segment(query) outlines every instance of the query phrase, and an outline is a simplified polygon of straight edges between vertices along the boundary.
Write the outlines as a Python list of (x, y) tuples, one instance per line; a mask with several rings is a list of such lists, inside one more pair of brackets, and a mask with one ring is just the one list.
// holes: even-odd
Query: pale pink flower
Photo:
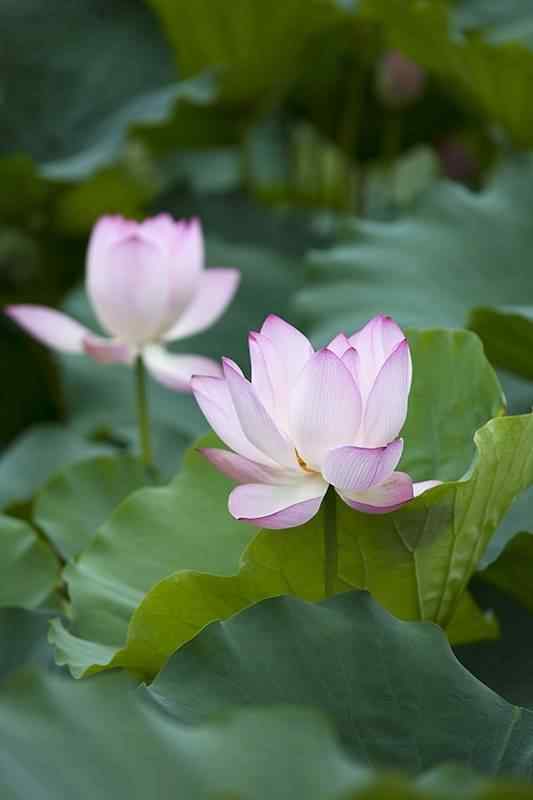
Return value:
[(265, 528), (288, 528), (304, 524), (317, 513), (329, 485), (333, 485), (342, 499), (351, 507), (367, 513), (391, 512), (437, 482), (414, 483), (406, 473), (395, 471), (402, 455), (403, 441), (399, 436), (406, 417), (412, 370), (408, 342), (398, 325), (389, 317), (378, 316), (350, 338), (340, 333), (327, 347), (316, 352), (305, 335), (277, 316), (268, 316), (259, 333), (251, 332), (249, 342), (253, 380), (249, 382), (235, 363), (223, 358), (223, 377), (195, 376), (192, 381), (194, 395), (213, 429), (231, 450), (207, 449), (200, 451), (220, 470), (240, 484), (229, 495), (229, 511), (235, 517)]
[(47, 307), (31, 305), (17, 305), (6, 307), (6, 313), (39, 341), (62, 352), (85, 353), (97, 361), (105, 363), (117, 362), (130, 363), (141, 353), (150, 373), (162, 383), (177, 391), (189, 391), (192, 374), (222, 375), (218, 363), (202, 356), (173, 354), (165, 350), (164, 344), (204, 331), (218, 319), (232, 299), (239, 283), (239, 271), (234, 269), (204, 269), (204, 247), (200, 221), (174, 221), (170, 215), (161, 214), (139, 223), (116, 216), (104, 216), (95, 225), (88, 246), (86, 276), (86, 289), (97, 318), (110, 338), (102, 338), (65, 314)]

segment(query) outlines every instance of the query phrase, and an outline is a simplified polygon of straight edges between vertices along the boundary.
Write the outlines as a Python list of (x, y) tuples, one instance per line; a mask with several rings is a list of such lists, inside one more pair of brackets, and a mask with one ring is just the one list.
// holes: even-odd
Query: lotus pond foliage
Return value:
[(156, 0), (45, 4), (36, 0), (0, 8), (0, 100), (0, 388), (0, 796), (5, 800), (125, 799), (354, 800), (497, 800), (533, 798), (533, 272), (533, 121), (530, 98), (533, 75), (532, 4), (466, 0), (288, 0), (284, 3)]

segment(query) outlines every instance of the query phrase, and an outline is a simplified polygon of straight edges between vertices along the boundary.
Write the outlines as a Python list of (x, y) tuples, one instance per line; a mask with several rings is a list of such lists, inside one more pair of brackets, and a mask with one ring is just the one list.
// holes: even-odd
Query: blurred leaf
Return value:
[(52, 191), (52, 186), (44, 179), (39, 176), (35, 165), (29, 156), (20, 154), (0, 158), (0, 173), (4, 190), (0, 198), (0, 218), (5, 221), (12, 221), (17, 222), (22, 215), (38, 217), (35, 222), (39, 223), (39, 217), (45, 210), (45, 206)]
[(533, 44), (533, 10), (529, 0), (507, 0), (504, 4), (499, 0), (460, 0), (452, 12), (452, 23), (461, 30), (470, 32), (482, 29), (489, 41), (520, 41), (530, 46)]
[(521, 532), (514, 536), (507, 544), (505, 548), (498, 558), (485, 569), (480, 575), (481, 579), (494, 585), (512, 596), (533, 613), (533, 590), (531, 577), (533, 573), (533, 535), (528, 532)]
[(61, 425), (35, 425), (18, 437), (4, 453), (0, 461), (0, 508), (28, 501), (50, 476), (60, 468), (87, 458), (112, 452), (109, 446), (88, 441), (85, 437)]
[(533, 381), (533, 307), (506, 306), (501, 308), (479, 307), (473, 309), (469, 318), (468, 327), (475, 331), (482, 339), (487, 356), (495, 366), (502, 367), (528, 379)]
[(39, 539), (29, 525), (19, 520), (5, 516), (0, 516), (0, 607), (19, 607), (30, 609), (38, 607), (59, 584), (59, 562), (45, 542)]
[[(45, 666), (50, 663), (50, 649), (47, 642), (47, 636), (49, 620), (48, 614), (43, 611), (30, 611), (19, 608), (0, 608), (0, 688), (7, 677), (29, 663), (37, 663)], [(2, 785), (0, 776), (0, 786)]]
[(483, 641), (454, 648), (456, 655), (468, 670), (489, 687), (510, 702), (533, 709), (533, 687), (531, 679), (533, 668), (533, 615), (522, 605), (514, 600), (507, 592), (499, 590), (495, 585), (476, 579), (472, 588), (476, 601), (485, 609), (490, 609), (498, 618), (500, 625), (500, 637), (495, 641)]
[[(232, 110), (228, 110), (211, 101), (215, 99), (214, 91), (203, 99), (199, 96), (188, 100), (184, 98), (177, 104), (173, 112), (165, 121), (158, 124), (132, 126), (133, 138), (142, 141), (154, 155), (161, 157), (167, 154), (173, 155), (177, 152), (185, 149), (192, 153), (197, 152), (201, 153), (210, 148), (238, 145), (242, 138), (246, 121), (245, 117)], [(199, 79), (196, 84), (201, 85)]]
[(255, 704), (265, 707), (292, 703), (318, 709), (328, 716), (348, 753), (367, 765), (383, 765), (416, 773), (441, 763), (456, 762), (492, 776), (502, 774), (530, 777), (530, 751), (533, 740), (533, 713), (508, 704), (463, 669), (454, 657), (443, 634), (435, 626), (401, 622), (383, 611), (368, 594), (354, 591), (313, 606), (291, 597), (265, 601), (225, 622), (213, 623), (173, 657), (147, 691), (168, 711), (187, 724), (202, 722), (215, 714)]
[[(51, 356), (28, 337), (20, 333), (10, 321), (2, 314), (0, 318), (0, 385), (2, 389), (2, 408), (0, 418), (0, 448), (4, 447), (27, 426), (33, 423), (57, 419), (62, 414), (62, 403), (57, 372)], [(4, 484), (5, 479), (1, 459), (0, 461), (0, 498), (4, 493)], [(1, 253), (2, 237), (0, 232), (0, 272), (3, 266)]]
[(533, 294), (533, 271), (523, 268), (533, 250), (533, 228), (530, 223), (533, 212), (533, 158), (517, 158), (500, 170), (486, 189), (478, 194), (445, 181), (437, 183), (421, 200), (413, 213), (391, 223), (356, 221), (347, 224), (344, 236), (336, 246), (327, 251), (313, 253), (310, 262), (308, 285), (297, 296), (297, 309), (308, 322), (312, 333), (319, 341), (325, 341), (343, 329), (350, 333), (375, 313), (385, 312), (393, 315), (401, 325), (431, 325), (462, 326), (471, 308), (482, 305), (520, 304)]
[(222, 0), (197, 0), (193, 4), (180, 0), (148, 0), (150, 4), (161, 17), (170, 41), (174, 45), (179, 70), (185, 77), (195, 75), (208, 68), (216, 69), (221, 85), (221, 99), (236, 104), (245, 104), (258, 100), (267, 101), (284, 92), (301, 71), (306, 46), (315, 34), (338, 22), (338, 12), (332, 0), (287, 0), (282, 6), (265, 4), (262, 0), (236, 0), (230, 5)]
[(530, 87), (533, 77), (533, 52), (518, 42), (490, 42), (480, 36), (462, 37), (450, 35), (450, 28), (453, 24), (447, 2), (440, 0), (407, 3), (403, 0), (365, 0), (361, 4), (361, 14), (383, 26), (388, 46), (399, 49), (447, 83), (450, 88), (472, 104), (492, 122), (498, 122), (507, 130), (516, 144), (523, 147), (533, 144), (533, 110), (529, 101)]
[(365, 204), (366, 215), (374, 219), (387, 218), (399, 210), (407, 210), (427, 192), (436, 180), (438, 173), (438, 162), (437, 157), (432, 149), (426, 146), (420, 146), (404, 154), (393, 163), (386, 166), (378, 164), (368, 170)]
[(148, 179), (143, 180), (122, 165), (104, 168), (82, 183), (66, 186), (59, 196), (53, 215), (53, 224), (68, 235), (86, 235), (98, 218), (103, 215), (117, 213), (129, 218), (142, 217), (143, 209), (152, 198), (156, 188)]
[(66, 560), (73, 560), (90, 544), (98, 529), (108, 518), (115, 507), (132, 492), (142, 487), (147, 481), (144, 467), (139, 460), (127, 455), (117, 455), (94, 458), (74, 464), (54, 474), (43, 487), (35, 499), (33, 515), (34, 522), (46, 535)]
[(52, 13), (37, 0), (28, 0), (22, 5), (14, 0), (3, 2), (2, 25), (1, 89), (4, 110), (0, 130), (3, 153), (25, 152), (35, 160), (47, 175), (63, 179), (81, 178), (113, 159), (130, 123), (161, 119), (169, 112), (176, 97), (184, 91), (176, 81), (171, 55), (153, 17), (140, 0), (92, 0), (76, 6), (66, 0), (57, 0)]

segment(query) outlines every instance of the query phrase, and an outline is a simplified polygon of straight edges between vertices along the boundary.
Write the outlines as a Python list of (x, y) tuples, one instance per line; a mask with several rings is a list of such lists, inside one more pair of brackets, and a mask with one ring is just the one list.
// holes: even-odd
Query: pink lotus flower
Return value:
[(170, 354), (163, 344), (203, 331), (218, 319), (234, 296), (239, 280), (239, 272), (234, 269), (204, 269), (204, 247), (199, 220), (175, 221), (170, 215), (162, 214), (141, 223), (114, 216), (102, 217), (94, 227), (88, 247), (86, 280), (87, 291), (98, 320), (111, 338), (99, 337), (75, 320), (58, 311), (43, 306), (17, 305), (8, 307), (5, 312), (37, 339), (51, 347), (64, 352), (85, 353), (97, 361), (131, 363), (141, 353), (148, 370), (160, 382), (177, 391), (190, 391), (190, 379), (193, 374), (221, 375), (218, 363), (202, 356)]
[(437, 482), (414, 484), (406, 473), (395, 471), (402, 455), (403, 441), (399, 436), (406, 417), (412, 370), (408, 342), (398, 325), (389, 317), (378, 316), (348, 339), (342, 332), (327, 347), (315, 352), (307, 337), (277, 316), (268, 316), (259, 333), (251, 332), (249, 341), (253, 380), (248, 381), (234, 361), (223, 359), (223, 377), (195, 376), (192, 381), (194, 395), (213, 429), (232, 450), (206, 449), (200, 451), (221, 471), (240, 484), (229, 494), (229, 511), (234, 517), (264, 528), (291, 528), (305, 523), (317, 513), (330, 484), (351, 508), (368, 513), (390, 513)]

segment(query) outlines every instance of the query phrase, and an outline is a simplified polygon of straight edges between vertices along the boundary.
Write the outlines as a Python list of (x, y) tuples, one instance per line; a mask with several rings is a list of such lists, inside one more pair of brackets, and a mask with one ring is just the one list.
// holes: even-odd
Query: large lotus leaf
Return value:
[(324, 712), (334, 724), (343, 745), (350, 754), (368, 766), (386, 765), (418, 773), (443, 762), (458, 762), (487, 774), (509, 774), (532, 777), (533, 714), (501, 699), (458, 664), (442, 632), (432, 625), (402, 622), (389, 615), (368, 594), (354, 591), (314, 605), (289, 597), (268, 600), (228, 620), (212, 624), (172, 657), (148, 691), (163, 707), (181, 721), (191, 724), (242, 706), (292, 704), (316, 708)]
[(453, 35), (453, 28), (457, 23), (450, 14), (449, 4), (441, 0), (435, 0), (431, 3), (406, 3), (402, 0), (362, 0), (361, 14), (383, 26), (388, 45), (399, 48), (450, 86), (458, 95), (485, 115), (490, 121), (499, 123), (508, 131), (514, 142), (522, 146), (533, 144), (533, 113), (529, 99), (529, 87), (533, 78), (533, 53), (525, 44), (515, 41), (494, 41), (482, 37)]
[(31, 155), (49, 174), (65, 178), (80, 177), (113, 157), (129, 123), (162, 118), (172, 109), (174, 99), (182, 90), (177, 82), (171, 53), (154, 16), (140, 0), (89, 0), (81, 4), (55, 0), (53, 12), (37, 0), (28, 0), (23, 4), (10, 0), (2, 4), (2, 91), (4, 111), (0, 127), (3, 154), (23, 151)]
[(310, 263), (309, 284), (299, 293), (297, 308), (311, 326), (312, 333), (322, 342), (342, 329), (350, 333), (374, 313), (389, 312), (402, 324), (422, 327), (430, 325), (464, 326), (470, 308), (482, 305), (520, 305), (533, 294), (533, 272), (527, 268), (533, 247), (533, 229), (530, 222), (533, 211), (533, 158), (528, 156), (516, 159), (499, 170), (486, 189), (478, 194), (444, 180), (434, 185), (413, 213), (395, 222), (383, 223), (356, 221), (349, 223), (339, 244), (327, 251), (313, 253)]
[(337, 23), (339, 15), (334, 3), (329, 0), (286, 0), (282, 6), (265, 4), (262, 0), (236, 0), (229, 5), (221, 0), (197, 0), (193, 4), (181, 0), (148, 0), (161, 18), (169, 39), (174, 47), (180, 72), (186, 76), (195, 75), (207, 68), (216, 69), (220, 78), (222, 99), (236, 104), (268, 99), (286, 89), (301, 72), (303, 55), (307, 44), (313, 35)]
[(88, 440), (85, 436), (63, 425), (55, 424), (34, 426), (19, 436), (3, 454), (0, 460), (0, 507), (23, 503), (31, 499), (34, 494), (60, 466), (70, 465), (87, 458), (111, 453), (112, 449), (109, 445)]
[[(493, 745), (510, 731), (505, 722), (514, 709), (461, 670), (435, 629), (405, 625), (389, 617), (366, 596), (345, 598), (357, 612), (348, 618), (346, 604), (320, 607), (286, 604), (278, 610), (274, 634), (275, 670), (266, 683), (265, 701), (270, 704), (273, 677), (284, 673), (277, 690), (289, 692), (296, 673), (304, 667), (296, 696), (280, 707), (239, 709), (193, 726), (175, 718), (191, 712), (197, 684), (190, 675), (174, 694), (175, 664), (173, 660), (154, 689), (139, 688), (123, 674), (113, 673), (79, 684), (58, 673), (23, 665), (46, 664), (44, 617), (17, 610), (0, 611), (0, 731), (1, 749), (0, 791), (6, 800), (58, 800), (72, 796), (73, 787), (90, 786), (93, 800), (174, 796), (176, 787), (191, 800), (213, 800), (216, 796), (254, 799), (306, 797), (310, 800), (438, 800), (452, 796), (462, 800), (530, 800), (533, 791), (524, 784), (484, 778), (461, 766), (438, 767), (412, 779), (371, 766), (380, 762), (379, 746), (372, 746), (358, 762), (339, 739), (347, 729), (353, 740), (361, 729), (361, 749), (370, 730), (353, 726), (359, 696), (369, 687), (372, 691), (386, 669), (393, 674), (397, 698), (420, 689), (429, 667), (422, 662), (422, 650), (429, 642), (438, 671), (431, 676), (429, 697), (421, 699), (420, 715), (436, 701), (453, 694), (453, 716), (446, 718), (446, 728), (424, 740), (424, 754), (441, 739), (460, 761), (466, 761), (467, 731), (460, 730), (459, 742), (450, 742), (462, 699), (468, 701), (461, 714), (473, 713), (468, 731), (475, 727), (481, 713), (489, 713), (478, 733)], [(384, 747), (403, 742), (401, 762), (416, 741), (391, 694), (380, 692), (379, 709), (366, 697), (363, 722), (378, 726), (381, 711), (392, 704), (395, 724)], [(223, 705), (243, 697), (229, 697), (223, 679), (229, 677), (227, 639), (202, 654), (199, 681), (217, 665), (225, 663), (213, 686)], [(501, 761), (502, 771), (508, 771), (511, 760), (519, 773), (520, 740), (510, 736)], [(265, 607), (251, 633), (263, 649), (273, 608)], [(244, 658), (236, 667), (256, 684), (273, 657), (269, 651), (256, 676), (250, 669), (251, 663)], [(245, 615), (229, 623), (237, 628), (236, 646), (244, 656), (251, 643), (241, 646), (242, 634), (251, 628)], [(319, 670), (329, 658), (333, 665), (335, 691), (327, 690)], [(371, 638), (371, 653), (379, 651), (380, 672), (358, 645), (361, 630), (365, 641)], [(216, 628), (211, 626), (183, 657), (193, 662), (200, 643), (213, 638)], [(317, 688), (306, 709), (294, 707), (314, 680)], [(483, 769), (491, 754), (477, 747), (471, 763)], [(527, 713), (515, 708), (518, 734), (528, 725)], [(340, 709), (339, 698), (354, 684), (357, 688)], [(198, 708), (202, 716), (214, 696), (211, 690)], [(187, 697), (182, 710), (169, 714), (185, 692)], [(413, 690), (407, 686), (406, 671), (413, 668)], [(291, 636), (298, 619), (305, 623)], [(373, 667), (364, 673), (362, 660)], [(304, 656), (314, 642), (311, 658)], [(381, 748), (385, 738), (380, 724)], [(343, 662), (334, 659), (342, 651)], [(383, 635), (375, 637), (376, 625)]]
[[(494, 418), (476, 433), (477, 459), (463, 480), (451, 481), (450, 465), (455, 464), (459, 478), (473, 459), (470, 424), (478, 425), (500, 409), (500, 393), (492, 371), (482, 353), (477, 339), (467, 332), (431, 332), (412, 334), (415, 382), (407, 427), (413, 442), (405, 464), (422, 478), (429, 465), (449, 481), (394, 514), (381, 516), (358, 514), (338, 501), (338, 591), (353, 587), (369, 589), (391, 612), (408, 619), (431, 619), (446, 627), (454, 642), (494, 634), (494, 626), (480, 615), (464, 590), (491, 536), (511, 502), (533, 479), (533, 416)], [(118, 664), (152, 676), (171, 653), (212, 619), (223, 618), (265, 597), (288, 593), (312, 600), (324, 597), (324, 528), (322, 514), (301, 528), (283, 533), (264, 531), (253, 540), (244, 556), (239, 575), (225, 578), (191, 572), (192, 563), (168, 563), (167, 576), (142, 599), (136, 591), (125, 605), (126, 586), (136, 585), (135, 568), (119, 543), (130, 541), (129, 515), (114, 515), (104, 542), (99, 539), (67, 575), (76, 613), (76, 638), (56, 625), (54, 637), (61, 663), (67, 662), (75, 675)], [(215, 529), (239, 530), (226, 511), (226, 493), (230, 484), (219, 477), (219, 495), (210, 490), (215, 472), (198, 464), (193, 475), (197, 492), (214, 497), (210, 513)], [(131, 620), (126, 648), (115, 650), (100, 645), (118, 645), (118, 636), (109, 637), (109, 630), (124, 636), (127, 615), (131, 616), (136, 601), (140, 603)], [(431, 414), (423, 411), (433, 396), (438, 400)], [(422, 368), (433, 362), (441, 368), (433, 374)], [(448, 460), (448, 452), (459, 454), (462, 443), (460, 460)], [(118, 574), (122, 577), (117, 592), (111, 587)], [(107, 539), (116, 543), (116, 551), (109, 553)], [(454, 427), (442, 422), (449, 416), (455, 421)], [(155, 571), (145, 578), (159, 579)], [(120, 602), (128, 614), (121, 614)], [(459, 377), (464, 368), (464, 383)]]
[[(310, 800), (440, 800), (451, 796), (460, 800), (531, 800), (533, 789), (524, 784), (482, 778), (463, 768), (440, 767), (412, 780), (395, 773), (376, 771), (354, 761), (339, 742), (333, 724), (316, 711), (297, 708), (244, 709), (229, 716), (192, 727), (184, 725), (162, 712), (144, 690), (140, 690), (123, 674), (105, 675), (81, 684), (61, 676), (32, 670), (23, 670), (0, 689), (0, 737), (2, 742), (0, 788), (4, 800), (65, 800), (90, 788), (91, 800), (141, 800), (183, 796), (190, 800), (214, 800), (219, 797), (237, 800), (293, 800), (300, 797)], [(520, 744), (512, 738), (503, 767), (516, 755)], [(492, 710), (505, 726), (506, 703), (499, 710), (497, 697)], [(490, 737), (485, 726), (479, 729), (486, 739)]]
[(139, 460), (127, 455), (98, 457), (75, 464), (53, 475), (34, 499), (33, 520), (52, 542), (64, 559), (71, 560), (76, 557), (89, 545), (97, 530), (107, 519), (118, 504), (135, 490), (144, 486), (147, 481), (145, 468)]
[(8, 516), (0, 516), (0, 607), (10, 607), (35, 608), (42, 604), (59, 584), (59, 562), (49, 547), (38, 537), (33, 529), (25, 522)]

